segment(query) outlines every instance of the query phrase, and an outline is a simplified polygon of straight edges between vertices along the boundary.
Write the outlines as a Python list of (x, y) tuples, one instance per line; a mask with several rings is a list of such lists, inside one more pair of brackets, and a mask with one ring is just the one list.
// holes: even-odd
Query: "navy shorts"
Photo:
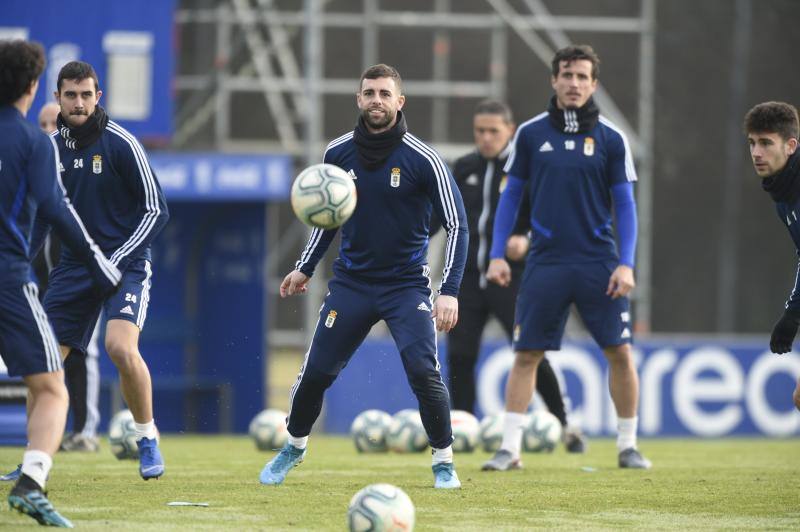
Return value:
[(435, 327), (432, 315), (432, 296), (428, 267), (424, 266), (416, 279), (394, 283), (383, 282), (374, 284), (354, 279), (337, 273), (328, 284), (329, 291), (320, 310), (320, 317), (307, 355), (306, 366), (326, 374), (337, 375), (346, 364), (372, 328), (378, 321), (385, 320), (405, 364), (410, 363), (420, 364), (434, 370), (439, 369)]
[(610, 276), (617, 265), (616, 261), (563, 264), (528, 264), (523, 275), (516, 306), (514, 337), (514, 349), (519, 350), (556, 350), (560, 348), (570, 304), (574, 303), (586, 327), (601, 348), (605, 348), (632, 342), (632, 335), (628, 297), (613, 299), (606, 294)]
[(24, 376), (61, 370), (62, 366), (60, 352), (53, 329), (38, 298), (38, 287), (31, 282), (19, 285), (0, 288), (0, 356), (7, 367), (9, 376)]
[(93, 290), (93, 281), (84, 265), (72, 263), (68, 264), (60, 263), (51, 272), (47, 291), (45, 295), (44, 306), (50, 319), (60, 344), (86, 352), (95, 324), (103, 308), (106, 320), (121, 319), (133, 323), (141, 330), (145, 322), (150, 295), (152, 271), (150, 261), (145, 259), (139, 259), (132, 262), (123, 273), (119, 289), (112, 295), (104, 299)]

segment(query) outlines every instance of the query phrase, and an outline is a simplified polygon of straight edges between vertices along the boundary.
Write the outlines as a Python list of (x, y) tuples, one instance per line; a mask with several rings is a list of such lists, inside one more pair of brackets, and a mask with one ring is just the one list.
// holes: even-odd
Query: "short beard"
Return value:
[(387, 127), (392, 123), (396, 116), (397, 115), (387, 111), (385, 117), (381, 119), (373, 119), (370, 114), (368, 109), (361, 111), (362, 118), (368, 126), (373, 129), (383, 129)]

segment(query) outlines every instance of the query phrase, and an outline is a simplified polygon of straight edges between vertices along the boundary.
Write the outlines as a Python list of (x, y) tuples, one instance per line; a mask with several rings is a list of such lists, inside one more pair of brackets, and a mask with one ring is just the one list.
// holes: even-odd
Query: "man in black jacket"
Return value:
[[(492, 242), (492, 229), (498, 201), (506, 180), (503, 168), (510, 151), (510, 144), (515, 128), (510, 108), (502, 102), (486, 99), (478, 104), (474, 112), (473, 125), (476, 150), (458, 159), (453, 166), (454, 176), (463, 198), (466, 209), (470, 239), (460, 298), (460, 323), (448, 334), (449, 387), (453, 409), (474, 411), (476, 384), (474, 370), (478, 357), (483, 331), (490, 314), (499, 320), (510, 341), (513, 333), (515, 302), (524, 265), (523, 258), (528, 245), (527, 230), (527, 217), (523, 215), (506, 247), (514, 273), (510, 287), (501, 287), (487, 281), (485, 274)], [(549, 409), (567, 429), (567, 422), (565, 409), (557, 378), (548, 361), (544, 359), (537, 372), (537, 389)], [(569, 452), (585, 452), (585, 443), (579, 431), (565, 430), (565, 444)]]
[[(797, 222), (797, 214), (800, 210), (800, 152), (798, 146), (800, 135), (800, 123), (796, 108), (788, 103), (780, 102), (765, 102), (755, 106), (745, 115), (744, 128), (750, 148), (750, 152), (756, 173), (762, 178), (762, 187), (773, 199), (779, 219), (786, 225), (796, 249), (800, 254), (800, 226)], [(772, 352), (780, 354), (790, 352), (800, 324), (800, 274), (797, 274), (792, 292), (785, 304), (784, 313), (774, 327), (770, 340), (770, 348)], [(800, 378), (793, 395), (795, 406), (800, 410)]]

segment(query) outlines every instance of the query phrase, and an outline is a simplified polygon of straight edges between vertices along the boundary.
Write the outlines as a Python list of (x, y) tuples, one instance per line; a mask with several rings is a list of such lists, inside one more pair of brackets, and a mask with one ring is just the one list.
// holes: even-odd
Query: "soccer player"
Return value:
[[(744, 119), (744, 131), (747, 136), (751, 156), (756, 173), (762, 178), (762, 187), (773, 199), (779, 219), (786, 225), (798, 254), (800, 254), (800, 228), (797, 223), (797, 213), (800, 209), (800, 154), (797, 149), (800, 136), (800, 125), (796, 108), (788, 103), (771, 101), (758, 104), (747, 112)], [(773, 328), (770, 340), (770, 348), (772, 352), (779, 354), (790, 352), (800, 324), (800, 273), (797, 274), (793, 288), (785, 305), (784, 313)], [(800, 378), (793, 394), (794, 405), (800, 410)]]
[(21, 376), (29, 389), (28, 446), (23, 456), (20, 476), (8, 496), (9, 506), (45, 525), (72, 527), (72, 523), (54, 509), (43, 491), (64, 430), (68, 400), (57, 343), (50, 323), (38, 299), (38, 289), (32, 281), (30, 237), (36, 215), (53, 225), (76, 259), (87, 272), (87, 284), (98, 293), (107, 293), (120, 282), (121, 274), (117, 267), (109, 262), (91, 238), (64, 194), (58, 175), (58, 154), (53, 141), (25, 120), (36, 91), (45, 63), (44, 52), (40, 45), (19, 40), (0, 42), (0, 147), (0, 353), (10, 375)]
[[(143, 479), (158, 478), (164, 473), (164, 461), (158, 448), (156, 427), (153, 416), (151, 376), (138, 347), (139, 335), (145, 321), (149, 300), (152, 274), (150, 244), (167, 222), (168, 214), (165, 199), (143, 149), (133, 135), (109, 118), (99, 103), (102, 94), (96, 73), (89, 63), (74, 61), (63, 66), (58, 75), (55, 96), (60, 108), (57, 131), (53, 136), (61, 155), (63, 179), (68, 196), (86, 223), (87, 229), (113, 264), (124, 273), (120, 290), (109, 297), (96, 294), (88, 281), (85, 267), (75, 261), (74, 255), (67, 250), (51, 273), (44, 304), (59, 341), (62, 358), (75, 349), (84, 354), (102, 308), (106, 316), (105, 348), (119, 372), (123, 396), (134, 417), (140, 460), (139, 472)], [(37, 241), (46, 231), (37, 231)]]
[[(70, 398), (69, 404), (73, 415), (73, 426), (72, 433), (64, 438), (59, 450), (66, 451), (74, 451), (95, 452), (99, 450), (99, 442), (96, 432), (99, 421), (99, 348), (98, 343), (99, 319), (88, 345), (86, 353), (73, 349), (64, 361), (65, 378)], [(46, 239), (43, 248), (34, 260), (33, 265), (39, 285), (40, 297), (44, 297), (50, 272), (58, 261), (60, 256), (60, 243), (51, 233)], [(49, 135), (57, 130), (57, 118), (61, 110), (57, 103), (51, 102), (43, 105), (38, 114), (39, 128)]]
[[(385, 320), (398, 347), (409, 384), (418, 399), (420, 414), (433, 451), (434, 487), (439, 488), (460, 488), (460, 482), (453, 466), (452, 435), (448, 394), (439, 371), (435, 329), (447, 332), (458, 320), (458, 291), (469, 241), (463, 203), (450, 172), (437, 153), (408, 131), (402, 110), (405, 102), (400, 74), (391, 66), (380, 64), (368, 68), (361, 76), (356, 101), (360, 114), (356, 128), (329, 143), (323, 161), (347, 170), (355, 181), (359, 201), (351, 218), (343, 225), (341, 247), (316, 329), (297, 380), (291, 390), (288, 421), (289, 443), (261, 470), (260, 481), (264, 484), (281, 484), (289, 470), (304, 459), (309, 432), (321, 409), (324, 391), (329, 387), (376, 322)], [(287, 274), (280, 287), (281, 297), (304, 293), (312, 273), (337, 231), (314, 229), (294, 271)], [(442, 282), (434, 302), (426, 257), (432, 209), (436, 211), (448, 234)]]
[[(528, 223), (525, 219), (509, 240), (508, 256), (516, 255), (515, 260), (511, 260), (512, 276), (509, 286), (503, 287), (487, 282), (485, 275), (492, 243), (492, 230), (498, 201), (502, 190), (506, 183), (506, 174), (503, 169), (510, 151), (510, 142), (515, 130), (511, 109), (504, 103), (486, 99), (477, 105), (473, 118), (473, 131), (476, 150), (456, 160), (453, 166), (453, 173), (465, 204), (470, 240), (459, 298), (460, 324), (448, 333), (449, 386), (452, 408), (469, 411), (474, 410), (476, 384), (474, 370), (478, 358), (483, 331), (490, 314), (496, 317), (511, 341), (514, 324), (514, 307), (523, 265), (519, 258), (527, 247)], [(558, 418), (564, 428), (564, 440), (568, 452), (584, 453), (585, 443), (580, 432), (567, 427), (567, 418), (558, 380), (548, 360), (543, 358), (537, 369), (536, 385), (549, 410)]]
[[(633, 158), (624, 134), (599, 112), (592, 98), (597, 82), (599, 59), (590, 46), (582, 45), (558, 49), (552, 61), (551, 85), (555, 93), (546, 112), (541, 113), (520, 126), (513, 141), (513, 150), (507, 162), (508, 183), (499, 202), (487, 276), (488, 280), (508, 287), (513, 273), (503, 255), (525, 183), (529, 185), (531, 245), (517, 301), (514, 336), (515, 359), (507, 384), (503, 443), (494, 457), (483, 465), (484, 470), (507, 470), (520, 467), (519, 457), (523, 417), (535, 385), (536, 370), (546, 350), (559, 350), (570, 303), (575, 303), (584, 323), (610, 363), (610, 393), (618, 414), (618, 466), (625, 468), (650, 468), (650, 462), (641, 455), (636, 446), (638, 390), (638, 377), (630, 348), (631, 334), (628, 295), (635, 285), (633, 271), (637, 224), (632, 184), (636, 179)], [(619, 253), (612, 228), (612, 202), (619, 243)]]

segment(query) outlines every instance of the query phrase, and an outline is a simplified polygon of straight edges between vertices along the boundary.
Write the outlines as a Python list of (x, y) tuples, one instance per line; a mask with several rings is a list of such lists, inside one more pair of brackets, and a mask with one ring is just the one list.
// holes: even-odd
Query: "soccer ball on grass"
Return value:
[(287, 414), (281, 410), (273, 409), (265, 409), (254, 417), (249, 426), (249, 434), (253, 439), (258, 449), (262, 451), (267, 451), (276, 450), (282, 448), (288, 440), (288, 433), (286, 423)]
[(388, 449), (386, 438), (388, 431), (392, 421), (392, 417), (387, 413), (383, 411), (375, 409), (370, 409), (359, 414), (352, 422), (350, 432), (357, 450), (362, 453), (371, 452), (386, 452)]
[(406, 493), (398, 487), (388, 484), (372, 484), (355, 493), (350, 502), (347, 516), (349, 531), (354, 532), (379, 531), (404, 532), (413, 530), (415, 515), (414, 505)]

